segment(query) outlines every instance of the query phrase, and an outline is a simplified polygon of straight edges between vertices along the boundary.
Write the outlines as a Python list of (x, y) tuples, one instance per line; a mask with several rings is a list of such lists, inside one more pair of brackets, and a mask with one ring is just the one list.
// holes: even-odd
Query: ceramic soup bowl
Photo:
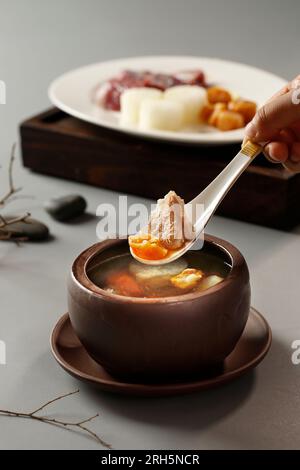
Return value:
[(212, 236), (205, 235), (205, 246), (212, 250), (232, 267), (230, 272), (222, 282), (205, 291), (164, 298), (141, 298), (120, 296), (106, 291), (95, 285), (88, 276), (88, 271), (96, 265), (99, 258), (106, 259), (115, 254), (125, 252), (128, 248), (127, 240), (109, 240), (95, 244), (80, 254), (73, 264), (68, 284), (68, 299), (69, 313), (72, 325), (78, 337), (92, 358), (99, 363), (113, 375), (124, 377), (129, 381), (142, 380), (146, 381), (161, 380), (166, 381), (199, 374), (203, 371), (219, 365), (234, 348), (242, 333), (247, 321), (250, 305), (250, 294), (249, 273), (244, 257), (232, 244)]

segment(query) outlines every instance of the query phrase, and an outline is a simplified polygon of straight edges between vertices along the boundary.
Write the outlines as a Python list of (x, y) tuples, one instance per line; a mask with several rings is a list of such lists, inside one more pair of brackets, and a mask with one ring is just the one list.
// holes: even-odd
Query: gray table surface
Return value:
[[(250, 63), (289, 78), (299, 73), (299, 58), (296, 47), (299, 42), (299, 2), (292, 0), (284, 2), (267, 0), (253, 1), (151, 1), (64, 1), (41, 2), (30, 0), (26, 2), (0, 0), (1, 17), (0, 38), (0, 78), (7, 83), (7, 105), (0, 105), (0, 156), (2, 168), (0, 172), (1, 192), (7, 182), (5, 169), (11, 144), (17, 139), (18, 125), (22, 119), (43, 109), (48, 105), (46, 88), (53, 77), (78, 65), (116, 57), (163, 53), (217, 56)], [(229, 240), (243, 252), (250, 268), (252, 284), (252, 304), (263, 313), (272, 326), (274, 337), (270, 353), (254, 373), (219, 389), (182, 397), (152, 399), (126, 398), (98, 392), (80, 383), (81, 394), (56, 405), (49, 410), (64, 418), (80, 418), (99, 411), (101, 417), (91, 426), (116, 449), (131, 449), (300, 448), (300, 367), (291, 363), (291, 341), (300, 338), (300, 320), (299, 315), (300, 229), (287, 233), (215, 217), (209, 227), (209, 232)], [(30, 210), (34, 216), (49, 224), (54, 239), (44, 244), (27, 244), (19, 248), (9, 242), (0, 245), (0, 339), (7, 343), (7, 366), (0, 365), (0, 408), (30, 410), (53, 396), (76, 389), (79, 383), (66, 374), (53, 360), (49, 347), (50, 331), (60, 315), (66, 311), (66, 278), (71, 262), (78, 253), (96, 240), (95, 230), (97, 219), (93, 217), (81, 224), (62, 224), (51, 220), (41, 206), (49, 196), (79, 192), (88, 199), (88, 211), (93, 215), (99, 202), (117, 202), (117, 194), (111, 192), (35, 174), (23, 169), (18, 160), (15, 173), (16, 181), (24, 187), (23, 193), (35, 198), (13, 201), (8, 209), (16, 211)], [(0, 449), (28, 448), (100, 449), (95, 442), (81, 435), (35, 422), (0, 417)]]

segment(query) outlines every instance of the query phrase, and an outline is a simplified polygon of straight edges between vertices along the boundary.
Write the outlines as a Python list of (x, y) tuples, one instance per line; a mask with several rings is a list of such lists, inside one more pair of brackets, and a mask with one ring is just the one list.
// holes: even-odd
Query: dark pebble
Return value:
[[(35, 241), (39, 241), (46, 240), (49, 236), (49, 231), (48, 227), (44, 224), (35, 219), (29, 217), (24, 221), (20, 221), (7, 226), (7, 232), (11, 232), (12, 234), (10, 239), (15, 240), (13, 239), (18, 239), (23, 238), (27, 240)], [(8, 221), (17, 216), (10, 216), (6, 215), (4, 219)]]
[(44, 204), (45, 209), (51, 216), (57, 220), (61, 221), (65, 221), (70, 220), (83, 214), (87, 206), (86, 200), (82, 196), (78, 195), (70, 195), (61, 197), (52, 198)]

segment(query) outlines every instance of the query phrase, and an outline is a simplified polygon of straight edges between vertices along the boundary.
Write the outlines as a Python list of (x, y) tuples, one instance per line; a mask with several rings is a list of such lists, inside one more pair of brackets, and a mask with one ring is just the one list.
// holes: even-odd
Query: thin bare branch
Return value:
[(9, 174), (8, 172), (9, 180), (9, 187), (11, 191), (11, 192), (15, 192), (14, 184), (13, 179), (13, 165), (15, 158), (16, 143), (14, 143), (11, 150), (11, 156), (9, 164)]
[(19, 222), (26, 222), (29, 216), (30, 218), (30, 213), (28, 212), (22, 215), (7, 220), (5, 217), (0, 215), (0, 230), (1, 230), (5, 229), (6, 232), (6, 228), (6, 227), (16, 223)]
[(78, 427), (82, 429), (85, 432), (92, 436), (98, 443), (107, 448), (111, 449), (112, 447), (111, 445), (107, 443), (99, 437), (96, 433), (92, 431), (88, 428), (84, 426), (80, 425)]
[[(18, 222), (28, 222), (29, 213), (8, 219), (4, 216), (0, 214), (0, 241), (4, 241), (10, 240), (16, 243), (18, 247), (22, 241), (27, 241), (29, 237), (20, 236), (19, 232), (13, 229), (12, 225)], [(13, 166), (15, 158), (15, 154), (16, 144), (13, 144), (10, 157), (8, 169), (8, 185), (9, 187), (7, 192), (4, 196), (0, 198), (0, 208), (6, 205), (6, 203), (12, 201), (18, 197), (16, 194), (21, 188), (16, 189), (14, 184), (13, 177)]]
[(79, 389), (76, 390), (71, 392), (69, 392), (67, 393), (54, 398), (41, 405), (41, 406), (30, 413), (31, 416), (35, 415), (35, 414), (49, 406), (51, 404), (55, 402), (65, 398), (79, 393)]
[(93, 420), (99, 416), (98, 412), (96, 415), (92, 416), (89, 418), (83, 420), (76, 423), (73, 424), (76, 424), (78, 426), (85, 424)]
[(5, 218), (0, 214), (0, 221), (1, 225), (0, 223), (1, 226), (5, 226), (7, 222)]
[(111, 445), (106, 442), (97, 435), (94, 431), (83, 425), (95, 419), (99, 416), (98, 414), (77, 422), (71, 422), (45, 416), (40, 416), (36, 414), (40, 411), (43, 410), (51, 404), (75, 394), (79, 393), (79, 389), (71, 392), (59, 396), (46, 402), (32, 412), (29, 413), (16, 411), (6, 410), (0, 409), (0, 415), (9, 417), (13, 417), (26, 419), (30, 419), (34, 420), (48, 424), (76, 431), (77, 430), (81, 431), (88, 435), (97, 441), (98, 443), (107, 448), (111, 448)]
[(9, 163), (8, 171), (9, 187), (7, 193), (1, 198), (0, 199), (0, 206), (3, 206), (13, 194), (15, 194), (21, 190), (21, 188), (15, 188), (13, 178), (13, 166), (15, 158), (15, 154), (16, 144), (15, 142), (12, 147)]

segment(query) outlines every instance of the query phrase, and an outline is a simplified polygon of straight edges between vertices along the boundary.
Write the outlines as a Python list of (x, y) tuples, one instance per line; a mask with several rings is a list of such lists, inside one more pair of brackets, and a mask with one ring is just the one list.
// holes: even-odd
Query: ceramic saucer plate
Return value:
[(206, 373), (206, 375), (189, 381), (169, 383), (128, 383), (112, 376), (89, 356), (77, 337), (72, 327), (67, 313), (62, 316), (54, 327), (51, 336), (51, 348), (56, 361), (70, 374), (80, 380), (97, 385), (101, 390), (130, 395), (143, 396), (163, 396), (185, 394), (217, 386), (235, 379), (253, 368), (262, 361), (271, 346), (272, 336), (271, 329), (264, 317), (252, 307), (245, 329), (233, 352), (227, 357), (221, 370), (217, 372)]

